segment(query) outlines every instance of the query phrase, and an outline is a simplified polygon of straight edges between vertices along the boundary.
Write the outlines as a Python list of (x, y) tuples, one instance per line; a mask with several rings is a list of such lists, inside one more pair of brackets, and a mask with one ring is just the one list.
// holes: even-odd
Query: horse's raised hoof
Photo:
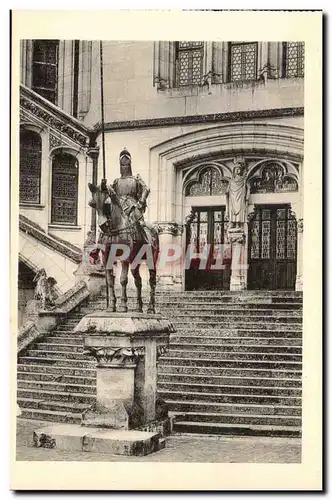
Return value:
[(118, 308), (118, 312), (125, 313), (129, 312), (128, 311), (128, 307), (126, 306), (120, 305)]

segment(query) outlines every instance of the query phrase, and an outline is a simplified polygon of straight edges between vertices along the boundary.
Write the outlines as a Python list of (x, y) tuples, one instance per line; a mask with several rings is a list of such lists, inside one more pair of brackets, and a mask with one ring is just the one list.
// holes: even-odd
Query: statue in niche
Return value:
[(227, 214), (231, 229), (232, 228), (239, 227), (243, 227), (245, 221), (246, 209), (248, 203), (250, 191), (247, 182), (247, 178), (244, 159), (234, 159), (234, 165), (232, 178), (229, 182), (228, 189), (226, 193), (227, 205)]

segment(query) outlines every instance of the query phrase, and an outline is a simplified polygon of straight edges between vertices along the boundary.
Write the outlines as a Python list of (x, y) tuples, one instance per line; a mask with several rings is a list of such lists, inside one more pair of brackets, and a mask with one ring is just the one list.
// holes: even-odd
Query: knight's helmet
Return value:
[(131, 161), (131, 155), (129, 151), (125, 147), (120, 153), (119, 157), (120, 163), (120, 169), (121, 177), (125, 177), (132, 176)]

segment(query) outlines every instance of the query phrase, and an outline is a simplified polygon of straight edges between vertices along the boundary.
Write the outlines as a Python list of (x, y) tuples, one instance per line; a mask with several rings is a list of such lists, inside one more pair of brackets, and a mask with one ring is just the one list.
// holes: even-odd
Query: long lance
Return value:
[[(107, 186), (106, 173), (106, 169), (105, 146), (105, 132), (104, 109), (104, 99), (103, 76), (103, 49), (102, 42), (100, 39), (100, 87), (101, 109), (101, 124), (102, 146), (102, 156), (103, 176), (102, 185)], [(107, 278), (107, 262), (105, 262), (105, 269), (106, 291), (106, 299), (107, 309), (109, 306), (109, 292)]]

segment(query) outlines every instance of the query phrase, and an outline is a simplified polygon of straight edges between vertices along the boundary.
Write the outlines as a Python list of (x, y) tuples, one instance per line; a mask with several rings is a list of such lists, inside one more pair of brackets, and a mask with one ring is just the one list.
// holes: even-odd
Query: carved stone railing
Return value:
[(38, 225), (26, 217), (21, 214), (19, 216), (19, 230), (33, 237), (40, 242), (49, 248), (55, 251), (68, 258), (74, 262), (79, 263), (81, 259), (81, 252), (80, 248), (68, 242), (57, 237), (55, 237), (45, 233), (45, 231)]
[(27, 321), (20, 329), (18, 335), (18, 353), (24, 349), (30, 344), (40, 338), (48, 334), (66, 319), (66, 315), (81, 305), (88, 299), (90, 295), (85, 282), (82, 281), (78, 283), (55, 301), (55, 307), (48, 310), (40, 310), (35, 321)]

